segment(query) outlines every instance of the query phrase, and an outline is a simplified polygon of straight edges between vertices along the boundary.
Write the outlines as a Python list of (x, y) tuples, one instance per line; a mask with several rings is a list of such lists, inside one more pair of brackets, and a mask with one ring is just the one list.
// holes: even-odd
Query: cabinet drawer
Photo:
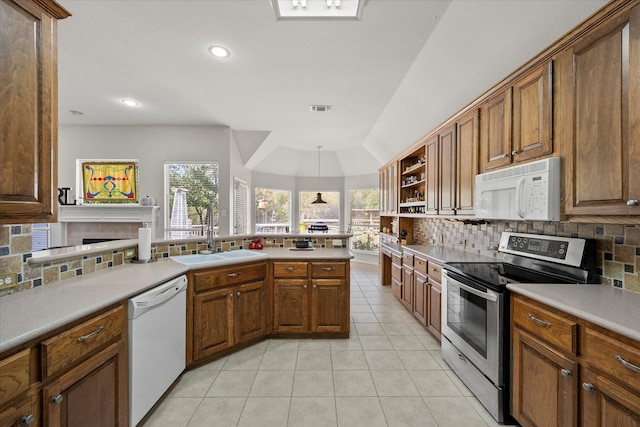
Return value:
[(25, 391), (29, 389), (30, 383), (30, 349), (26, 349), (18, 353), (8, 357), (0, 361), (0, 406), (5, 402)]
[(283, 262), (273, 261), (274, 274), (274, 278), (306, 278), (308, 273), (308, 262)]
[(619, 341), (589, 329), (585, 329), (584, 334), (584, 350), (587, 361), (601, 370), (624, 382), (634, 388), (640, 391), (640, 350), (629, 346)]
[(417, 271), (422, 273), (426, 275), (428, 272), (427, 268), (429, 264), (427, 260), (416, 256), (414, 258), (414, 269)]
[(441, 266), (432, 262), (428, 262), (428, 269), (427, 274), (434, 280), (438, 282), (441, 282)]
[(538, 337), (549, 342), (558, 348), (567, 352), (574, 354), (576, 353), (577, 334), (577, 324), (574, 322), (557, 315), (543, 308), (527, 303), (516, 297), (514, 298), (513, 315), (513, 321), (520, 327), (531, 332)]
[(243, 283), (251, 281), (257, 281), (266, 278), (266, 263), (242, 265), (241, 264), (218, 268), (213, 270), (197, 271), (193, 274), (195, 290), (197, 292), (214, 288)]
[(344, 262), (311, 262), (311, 276), (314, 278), (344, 278), (346, 273), (346, 266)]
[(42, 374), (44, 378), (64, 370), (93, 351), (102, 347), (123, 334), (126, 323), (126, 314), (124, 306), (120, 306), (107, 312), (97, 316), (83, 323), (45, 341), (41, 344), (42, 356)]
[(391, 278), (399, 282), (402, 282), (402, 267), (392, 263), (391, 268)]
[(403, 265), (410, 266), (412, 267), (413, 265), (414, 259), (414, 255), (410, 253), (406, 253), (406, 251), (403, 255), (402, 260), (403, 258)]
[(392, 260), (392, 263), (399, 265), (402, 265), (402, 256), (398, 255), (394, 253), (393, 252), (391, 256)]

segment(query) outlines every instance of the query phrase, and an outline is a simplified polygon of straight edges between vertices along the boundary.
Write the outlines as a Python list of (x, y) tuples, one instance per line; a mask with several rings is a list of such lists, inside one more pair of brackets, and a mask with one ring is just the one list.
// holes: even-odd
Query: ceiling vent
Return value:
[(333, 106), (331, 105), (311, 105), (310, 108), (311, 111), (316, 112), (326, 112), (332, 110)]

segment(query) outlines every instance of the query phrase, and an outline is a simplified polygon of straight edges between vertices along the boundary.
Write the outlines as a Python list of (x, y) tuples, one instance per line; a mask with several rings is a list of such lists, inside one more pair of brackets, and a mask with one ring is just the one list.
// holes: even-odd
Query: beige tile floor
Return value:
[(378, 267), (360, 263), (351, 262), (351, 334), (349, 339), (313, 340), (271, 339), (183, 374), (172, 390), (144, 423), (144, 427), (245, 426), (249, 427), (316, 426), (374, 427), (379, 426), (449, 426), (462, 427), (498, 425), (441, 359), (439, 344), (393, 296), (390, 289), (379, 285)]

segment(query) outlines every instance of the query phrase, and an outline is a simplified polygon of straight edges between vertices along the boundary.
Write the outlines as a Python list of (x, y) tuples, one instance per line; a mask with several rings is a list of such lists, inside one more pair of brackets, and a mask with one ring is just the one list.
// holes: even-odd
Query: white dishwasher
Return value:
[(129, 400), (130, 426), (135, 427), (182, 372), (186, 364), (186, 297), (187, 277), (183, 275), (130, 299), (128, 306), (129, 380)]

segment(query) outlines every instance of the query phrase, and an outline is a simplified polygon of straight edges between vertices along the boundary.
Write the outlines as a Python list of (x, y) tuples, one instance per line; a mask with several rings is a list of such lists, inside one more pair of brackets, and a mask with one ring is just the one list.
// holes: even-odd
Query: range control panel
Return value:
[(506, 253), (517, 255), (524, 257), (540, 259), (573, 266), (580, 266), (585, 248), (585, 240), (578, 238), (550, 236), (509, 232), (503, 232), (500, 239), (499, 250)]
[(559, 259), (565, 259), (566, 257), (569, 245), (569, 241), (565, 241), (551, 240), (543, 238), (519, 236), (511, 236), (508, 241), (508, 248), (522, 253), (542, 255)]

